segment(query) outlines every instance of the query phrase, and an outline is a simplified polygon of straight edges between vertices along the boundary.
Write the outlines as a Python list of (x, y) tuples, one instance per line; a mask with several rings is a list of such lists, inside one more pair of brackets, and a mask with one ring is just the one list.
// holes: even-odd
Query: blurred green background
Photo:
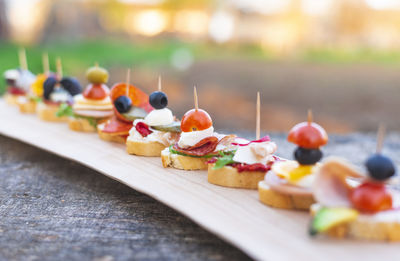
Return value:
[[(262, 127), (265, 132), (276, 131), (287, 131), (293, 124), (304, 119), (308, 108), (314, 109), (315, 119), (331, 132), (344, 133), (355, 131), (375, 131), (379, 122), (386, 122), (390, 131), (399, 131), (400, 120), (397, 116), (400, 96), (399, 87), (400, 73), (400, 1), (392, 0), (143, 0), (0, 0), (0, 72), (18, 67), (18, 50), (21, 46), (26, 48), (29, 69), (36, 74), (42, 71), (42, 54), (47, 51), (53, 71), (56, 57), (62, 58), (64, 74), (76, 77), (86, 86), (85, 70), (96, 62), (110, 71), (110, 86), (117, 82), (124, 81), (127, 68), (131, 68), (133, 83), (148, 92), (155, 90), (158, 76), (162, 76), (164, 89), (169, 97), (169, 105), (180, 118), (192, 105), (192, 89), (195, 84), (198, 88), (200, 105), (212, 115), (217, 129), (236, 129), (252, 131), (255, 124), (255, 98), (257, 90), (261, 92), (262, 102)], [(5, 92), (5, 82), (0, 81), (0, 94)]]

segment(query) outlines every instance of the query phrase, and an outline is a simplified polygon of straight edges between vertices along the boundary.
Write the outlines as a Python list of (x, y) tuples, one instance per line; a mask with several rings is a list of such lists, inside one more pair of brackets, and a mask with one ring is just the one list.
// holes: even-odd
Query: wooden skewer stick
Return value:
[(308, 109), (308, 115), (307, 120), (308, 124), (311, 124), (313, 120), (313, 116), (312, 111), (311, 109)]
[(195, 109), (197, 112), (198, 108), (198, 99), (196, 86), (194, 86), (194, 101)]
[(161, 80), (161, 76), (159, 76), (158, 81), (158, 91), (161, 92), (162, 90)]
[(377, 136), (376, 153), (381, 153), (383, 146), (385, 136), (386, 132), (386, 128), (384, 124), (382, 123), (381, 123), (378, 128)]
[(25, 48), (20, 48), (19, 53), (19, 59), (20, 67), (24, 70), (28, 70), (28, 66), (27, 61)]
[(61, 58), (59, 57), (57, 57), (56, 61), (56, 65), (57, 73), (60, 78), (60, 80), (63, 76), (62, 65)]
[(42, 59), (43, 73), (45, 74), (49, 74), (50, 70), (49, 65), (49, 57), (47, 52), (44, 52), (42, 55)]
[(131, 70), (129, 67), (127, 70), (126, 86), (126, 96), (129, 97), (130, 89), (130, 78)]
[(95, 67), (99, 67), (99, 64), (96, 60), (95, 65)]
[(256, 140), (259, 140), (260, 138), (260, 92), (257, 92), (257, 96), (256, 109)]

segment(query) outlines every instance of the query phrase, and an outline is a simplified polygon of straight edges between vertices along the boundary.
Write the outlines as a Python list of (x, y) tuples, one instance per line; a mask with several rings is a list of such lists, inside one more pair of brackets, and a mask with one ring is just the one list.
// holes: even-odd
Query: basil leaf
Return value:
[(227, 165), (235, 163), (235, 162), (233, 159), (233, 158), (235, 154), (236, 150), (234, 151), (226, 151), (228, 152), (221, 151), (220, 153), (220, 157), (218, 157), (213, 168), (215, 170), (220, 169)]
[(56, 111), (56, 116), (58, 117), (62, 117), (66, 116), (69, 117), (73, 117), (74, 115), (74, 113), (72, 107), (65, 103), (62, 103), (59, 108), (57, 112)]

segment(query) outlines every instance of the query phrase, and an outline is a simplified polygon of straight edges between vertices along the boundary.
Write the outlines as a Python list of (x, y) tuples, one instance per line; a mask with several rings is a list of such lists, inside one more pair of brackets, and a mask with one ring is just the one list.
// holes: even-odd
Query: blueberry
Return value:
[(74, 78), (68, 77), (64, 77), (60, 82), (61, 86), (67, 91), (68, 91), (71, 96), (74, 96), (81, 93), (82, 92), (82, 88), (79, 82)]
[(365, 164), (368, 170), (370, 177), (376, 180), (383, 181), (391, 177), (395, 174), (395, 167), (391, 159), (387, 157), (380, 154), (375, 154), (368, 158), (368, 159)]
[(122, 95), (123, 96), (119, 96), (114, 102), (114, 105), (118, 112), (120, 113), (124, 113), (128, 112), (131, 108), (132, 106), (132, 102), (130, 98), (126, 96)]
[(156, 109), (162, 109), (166, 107), (168, 103), (168, 100), (166, 94), (162, 92), (158, 91), (154, 92), (149, 96), (149, 101), (152, 107)]
[(320, 149), (308, 149), (300, 147), (299, 147), (295, 150), (294, 155), (295, 159), (302, 165), (312, 165), (316, 163), (321, 159), (323, 155)]
[(45, 100), (49, 100), (50, 99), (50, 95), (54, 90), (55, 87), (57, 83), (57, 79), (53, 76), (49, 76), (45, 81), (43, 85), (44, 93), (43, 91), (43, 96)]

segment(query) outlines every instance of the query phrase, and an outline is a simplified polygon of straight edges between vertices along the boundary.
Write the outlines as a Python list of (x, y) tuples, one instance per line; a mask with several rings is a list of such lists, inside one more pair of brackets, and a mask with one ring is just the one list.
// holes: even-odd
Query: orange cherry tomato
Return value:
[(107, 86), (102, 84), (89, 84), (85, 90), (84, 89), (83, 95), (85, 98), (95, 100), (101, 100), (107, 97), (110, 91), (109, 90)]
[(183, 132), (187, 132), (198, 131), (207, 129), (212, 126), (212, 120), (209, 114), (205, 111), (201, 109), (195, 110), (197, 109), (192, 109), (185, 113), (181, 121), (181, 129)]
[(288, 137), (288, 141), (293, 143), (303, 148), (312, 149), (316, 149), (324, 145), (328, 142), (328, 136), (325, 130), (319, 125), (315, 123), (302, 122), (294, 126), (290, 131)]
[(387, 210), (392, 208), (392, 197), (390, 193), (386, 189), (384, 184), (382, 183), (365, 182), (359, 186), (354, 189), (350, 194), (350, 199), (354, 207), (358, 210), (362, 212), (366, 212), (373, 213), (380, 211)]

